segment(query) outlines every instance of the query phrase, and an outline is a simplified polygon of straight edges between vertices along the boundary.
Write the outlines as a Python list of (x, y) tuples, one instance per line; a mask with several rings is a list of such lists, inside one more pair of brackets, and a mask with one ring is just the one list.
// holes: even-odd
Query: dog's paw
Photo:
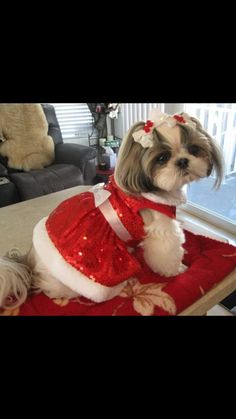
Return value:
[(186, 265), (182, 264), (181, 264), (179, 268), (178, 274), (179, 273), (180, 274), (185, 272), (189, 269), (188, 268)]

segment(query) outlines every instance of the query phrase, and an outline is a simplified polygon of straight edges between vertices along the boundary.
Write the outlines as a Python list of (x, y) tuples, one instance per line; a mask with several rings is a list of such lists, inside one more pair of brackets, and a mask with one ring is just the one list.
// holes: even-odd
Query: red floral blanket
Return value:
[(189, 268), (185, 273), (173, 278), (164, 278), (152, 272), (144, 262), (141, 248), (138, 249), (137, 256), (142, 263), (143, 269), (137, 277), (130, 280), (119, 296), (107, 302), (98, 304), (79, 296), (76, 300), (58, 299), (51, 300), (43, 294), (35, 295), (28, 298), (26, 302), (19, 309), (2, 311), (0, 315), (25, 316), (136, 316), (140, 315), (145, 316), (159, 316), (176, 315), (191, 305), (235, 269), (236, 265), (236, 247), (207, 238), (199, 235), (195, 235), (186, 231), (186, 240), (185, 247), (186, 251), (184, 262)]

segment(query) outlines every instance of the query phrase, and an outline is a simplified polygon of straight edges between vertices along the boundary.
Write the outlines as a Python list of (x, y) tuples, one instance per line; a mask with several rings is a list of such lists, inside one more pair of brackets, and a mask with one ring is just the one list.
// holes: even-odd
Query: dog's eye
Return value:
[(161, 165), (163, 165), (168, 162), (171, 156), (171, 153), (169, 152), (164, 152), (160, 154), (157, 158), (157, 162)]
[(192, 145), (188, 146), (188, 152), (194, 156), (196, 157), (200, 155), (201, 151), (201, 148), (199, 146), (195, 145)]

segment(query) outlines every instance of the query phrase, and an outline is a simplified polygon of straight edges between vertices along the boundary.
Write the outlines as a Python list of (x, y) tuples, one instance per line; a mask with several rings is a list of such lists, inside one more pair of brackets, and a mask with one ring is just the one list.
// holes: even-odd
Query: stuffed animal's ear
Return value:
[(2, 129), (0, 127), (0, 143), (2, 143), (6, 141), (6, 137), (5, 137)]

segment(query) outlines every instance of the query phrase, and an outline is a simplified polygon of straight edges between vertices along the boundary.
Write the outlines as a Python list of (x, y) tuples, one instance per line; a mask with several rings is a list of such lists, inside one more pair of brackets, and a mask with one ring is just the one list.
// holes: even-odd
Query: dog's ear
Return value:
[(199, 120), (196, 118), (191, 118), (196, 124), (196, 128), (206, 139), (206, 140), (210, 146), (210, 154), (209, 158), (211, 165), (209, 169), (208, 175), (209, 177), (213, 170), (215, 171), (215, 175), (216, 179), (214, 185), (214, 186), (217, 190), (220, 186), (222, 182), (224, 175), (224, 162), (223, 155), (222, 151), (220, 147), (217, 143), (209, 134), (203, 127)]
[(118, 186), (123, 190), (129, 193), (133, 194), (137, 194), (141, 192), (150, 191), (152, 184), (144, 168), (145, 157), (148, 152), (148, 148), (144, 148), (140, 143), (134, 141), (133, 133), (144, 128), (145, 122), (138, 122), (132, 126), (126, 135), (123, 140), (119, 151), (118, 158), (115, 170), (115, 180)]
[(223, 179), (224, 173), (224, 162), (222, 152), (219, 146), (216, 142), (203, 127), (201, 123), (197, 118), (190, 116), (187, 114), (190, 119), (194, 122), (196, 126), (196, 130), (200, 133), (202, 137), (205, 137), (205, 139), (208, 143), (209, 147), (209, 159), (211, 166), (212, 167), (209, 167), (208, 175), (209, 177), (213, 170), (215, 171), (216, 178), (214, 186), (217, 190), (219, 188)]
[(222, 152), (219, 146), (216, 142), (209, 134), (204, 128), (199, 120), (195, 117), (193, 117), (188, 114), (183, 112), (182, 115), (193, 122), (194, 122), (196, 131), (200, 133), (201, 137), (205, 137), (205, 139), (208, 143), (209, 153), (209, 160), (211, 165), (209, 168), (208, 175), (209, 177), (213, 170), (215, 170), (216, 178), (214, 186), (217, 190), (219, 188), (223, 179), (224, 173), (224, 162)]
[(204, 131), (205, 134), (210, 144), (211, 151), (210, 152), (210, 161), (212, 165), (212, 166), (209, 170), (208, 176), (211, 176), (210, 175), (213, 169), (215, 172), (216, 178), (214, 186), (217, 190), (219, 188), (223, 179), (224, 175), (224, 161), (221, 149), (220, 148), (216, 142), (209, 135), (209, 134)]

